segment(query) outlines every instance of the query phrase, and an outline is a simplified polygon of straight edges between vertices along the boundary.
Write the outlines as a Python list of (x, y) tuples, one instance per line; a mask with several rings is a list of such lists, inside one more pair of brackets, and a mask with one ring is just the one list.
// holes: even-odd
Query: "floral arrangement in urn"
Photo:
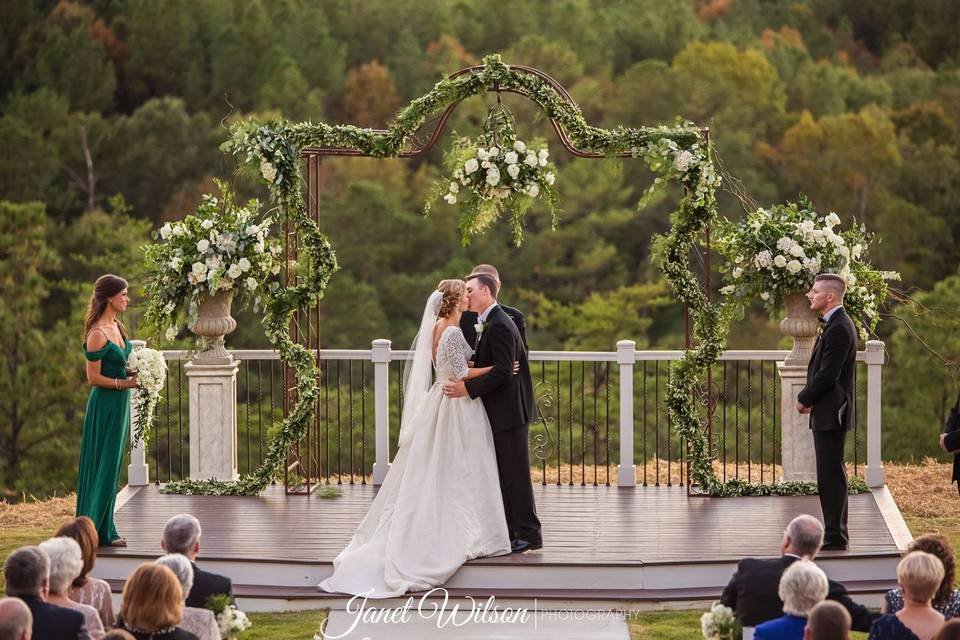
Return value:
[(165, 224), (154, 236), (157, 242), (144, 248), (147, 271), (146, 297), (149, 302), (143, 318), (148, 328), (168, 341), (175, 339), (179, 329), (181, 317), (186, 316), (187, 326), (192, 328), (197, 320), (198, 307), (203, 299), (225, 292), (259, 309), (265, 286), (274, 291), (279, 287), (278, 281), (266, 284), (270, 276), (279, 274), (281, 246), (277, 241), (268, 239), (272, 218), (261, 216), (259, 201), (250, 199), (243, 207), (236, 205), (232, 194), (224, 183), (218, 182), (220, 196), (205, 194), (195, 214), (186, 216), (182, 221)]
[(879, 308), (888, 295), (887, 280), (899, 280), (899, 273), (878, 270), (868, 260), (868, 249), (874, 238), (862, 225), (841, 229), (841, 220), (836, 213), (822, 215), (815, 211), (807, 201), (757, 209), (738, 221), (723, 220), (715, 237), (715, 248), (728, 260), (724, 275), (726, 284), (720, 292), (746, 301), (759, 297), (768, 310), (779, 309), (788, 295), (805, 292), (812, 286), (815, 276), (820, 273), (834, 273), (844, 278), (848, 286), (843, 305), (858, 327), (861, 339), (866, 340), (879, 321)]

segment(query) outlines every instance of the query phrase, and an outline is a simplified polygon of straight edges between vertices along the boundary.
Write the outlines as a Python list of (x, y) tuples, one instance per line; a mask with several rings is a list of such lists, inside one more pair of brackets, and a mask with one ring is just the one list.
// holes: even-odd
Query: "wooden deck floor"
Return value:
[[(818, 497), (688, 498), (683, 487), (606, 487), (534, 486), (537, 508), (543, 526), (544, 548), (539, 552), (470, 561), (472, 565), (494, 564), (627, 566), (682, 562), (687, 563), (728, 561), (747, 556), (777, 555), (785, 524), (801, 512), (821, 516)], [(201, 556), (206, 560), (279, 561), (290, 563), (330, 563), (349, 538), (376, 493), (370, 485), (344, 485), (344, 496), (335, 499), (284, 495), (282, 487), (271, 487), (259, 497), (162, 496), (155, 485), (141, 488), (117, 513), (117, 528), (131, 545), (125, 549), (101, 549), (100, 556), (148, 557), (162, 554), (159, 542), (166, 519), (183, 512), (197, 515), (203, 528)], [(864, 557), (897, 554), (897, 547), (872, 495), (851, 496), (849, 508), (851, 547), (845, 555)]]

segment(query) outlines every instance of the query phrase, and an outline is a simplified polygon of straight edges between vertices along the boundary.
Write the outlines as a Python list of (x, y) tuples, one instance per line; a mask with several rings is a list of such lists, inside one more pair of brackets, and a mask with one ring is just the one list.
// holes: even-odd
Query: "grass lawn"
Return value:
[[(940, 533), (948, 537), (956, 549), (960, 549), (960, 504), (954, 487), (949, 484), (951, 466), (927, 459), (922, 465), (905, 465), (885, 464), (887, 483), (913, 535), (917, 536), (926, 533)], [(74, 497), (68, 496), (41, 501), (34, 500), (12, 505), (0, 502), (0, 557), (5, 557), (12, 550), (22, 545), (35, 544), (52, 535), (61, 522), (73, 516)], [(630, 633), (633, 640), (701, 640), (699, 619), (703, 611), (659, 611), (629, 614)], [(311, 639), (318, 631), (327, 611), (281, 613), (252, 613), (250, 617), (254, 625), (244, 637), (248, 640), (282, 640)], [(853, 634), (853, 638), (864, 639), (868, 634)]]

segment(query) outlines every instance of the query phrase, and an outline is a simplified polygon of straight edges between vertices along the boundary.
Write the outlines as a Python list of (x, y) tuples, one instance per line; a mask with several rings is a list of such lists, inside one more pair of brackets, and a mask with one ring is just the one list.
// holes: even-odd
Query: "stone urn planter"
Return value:
[(810, 304), (804, 293), (795, 292), (787, 295), (785, 299), (786, 315), (779, 325), (782, 333), (793, 338), (793, 349), (785, 358), (785, 365), (807, 365), (810, 359), (812, 350), (818, 330), (818, 314), (810, 309)]
[(233, 357), (224, 347), (224, 337), (235, 330), (237, 325), (236, 321), (230, 314), (234, 291), (228, 290), (205, 296), (200, 301), (198, 305), (198, 318), (190, 330), (201, 338), (201, 350), (193, 359), (195, 363), (212, 364), (228, 364), (233, 362)]

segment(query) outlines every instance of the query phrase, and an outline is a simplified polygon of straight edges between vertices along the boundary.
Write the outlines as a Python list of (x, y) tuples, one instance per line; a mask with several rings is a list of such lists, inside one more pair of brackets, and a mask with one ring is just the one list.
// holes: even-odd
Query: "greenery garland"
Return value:
[[(287, 332), (294, 311), (315, 304), (337, 266), (331, 246), (305, 211), (301, 193), (300, 152), (309, 147), (348, 149), (379, 158), (397, 157), (404, 151), (407, 140), (425, 123), (451, 105), (491, 89), (516, 90), (528, 96), (546, 116), (558, 123), (578, 150), (610, 156), (625, 152), (644, 159), (651, 170), (659, 175), (640, 203), (641, 207), (670, 182), (679, 182), (685, 188), (678, 210), (671, 216), (671, 232), (655, 241), (657, 260), (680, 301), (690, 307), (695, 345), (672, 368), (668, 390), (668, 408), (672, 422), (689, 445), (690, 480), (709, 495), (802, 495), (816, 493), (816, 484), (793, 482), (759, 486), (736, 480), (721, 483), (714, 469), (695, 394), (708, 366), (716, 362), (724, 350), (730, 322), (742, 302), (730, 298), (710, 303), (689, 265), (689, 254), (696, 240), (716, 219), (716, 191), (720, 183), (699, 128), (687, 121), (673, 126), (603, 129), (588, 125), (581, 111), (540, 76), (508, 67), (497, 54), (485, 57), (482, 69), (439, 82), (433, 89), (404, 108), (385, 132), (348, 125), (250, 121), (237, 124), (222, 149), (233, 153), (248, 164), (257, 164), (274, 200), (294, 224), (312, 260), (300, 284), (275, 291), (266, 302), (265, 331), (284, 363), (296, 370), (298, 401), (275, 437), (261, 468), (235, 482), (185, 480), (164, 485), (166, 493), (257, 494), (282, 471), (286, 450), (301, 439), (312, 415), (319, 372), (308, 349), (293, 343)], [(856, 491), (866, 488), (854, 481), (850, 486)]]

